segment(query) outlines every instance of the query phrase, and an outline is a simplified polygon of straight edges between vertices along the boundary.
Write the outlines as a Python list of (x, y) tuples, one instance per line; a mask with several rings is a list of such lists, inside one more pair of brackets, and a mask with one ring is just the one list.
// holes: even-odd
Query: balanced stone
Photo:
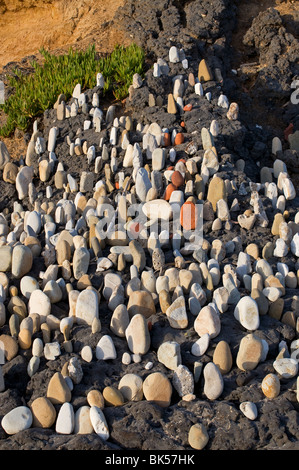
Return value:
[(214, 176), (211, 180), (209, 184), (207, 196), (207, 200), (211, 202), (214, 212), (216, 212), (217, 208), (217, 202), (222, 199), (226, 200), (227, 197), (226, 192), (226, 187), (223, 179), (217, 176)]
[(168, 407), (171, 402), (172, 390), (172, 386), (169, 380), (163, 373), (159, 372), (155, 372), (148, 375), (145, 379), (143, 383), (143, 391), (145, 399), (154, 403), (162, 407)]
[(80, 247), (75, 250), (73, 258), (73, 270), (75, 279), (80, 279), (80, 277), (88, 272), (90, 259), (90, 254), (86, 247)]
[(105, 360), (116, 359), (117, 357), (115, 346), (112, 339), (109, 335), (104, 335), (97, 343), (95, 352), (97, 360)]
[(196, 332), (200, 337), (208, 333), (211, 339), (216, 337), (220, 333), (221, 327), (220, 317), (213, 307), (209, 305), (203, 307), (196, 318), (194, 322), (194, 328)]
[(12, 256), (13, 249), (12, 247), (8, 245), (3, 245), (5, 246), (0, 246), (0, 272), (7, 272), (11, 270)]
[(38, 397), (33, 401), (31, 405), (31, 409), (33, 420), (32, 426), (35, 427), (46, 428), (50, 428), (54, 423), (56, 419), (56, 415), (57, 415), (55, 407), (49, 399), (45, 397)]
[(242, 326), (248, 330), (252, 331), (258, 329), (260, 323), (258, 305), (256, 301), (252, 298), (248, 296), (244, 296), (244, 297), (240, 299), (236, 306), (234, 310), (234, 317), (240, 322)]
[(156, 313), (156, 310), (153, 298), (149, 292), (141, 290), (138, 290), (131, 293), (128, 303), (127, 307), (130, 317), (138, 313), (143, 315), (146, 319), (147, 318)]
[(204, 378), (204, 393), (209, 400), (216, 400), (222, 393), (224, 386), (224, 382), (220, 371), (216, 364), (212, 362), (208, 362), (204, 368), (203, 372)]
[(172, 370), (176, 370), (178, 366), (182, 363), (180, 348), (180, 346), (177, 342), (173, 341), (166, 341), (160, 345), (157, 351), (157, 355), (158, 361), (165, 365), (168, 369)]
[(222, 375), (226, 374), (231, 370), (233, 363), (233, 361), (231, 351), (229, 345), (226, 341), (222, 340), (217, 345), (214, 351), (213, 358), (213, 363), (217, 365)]
[(40, 322), (41, 324), (45, 322), (47, 317), (51, 312), (51, 303), (49, 298), (45, 293), (38, 289), (37, 289), (31, 292), (28, 304), (28, 311), (29, 315), (34, 314), (38, 314), (40, 318)]
[(170, 325), (173, 328), (179, 329), (183, 329), (187, 327), (188, 325), (188, 320), (184, 296), (179, 296), (169, 307), (166, 312)]
[(126, 402), (131, 401), (141, 401), (143, 398), (143, 379), (139, 375), (132, 373), (128, 373), (123, 376), (119, 381), (118, 388)]
[(125, 334), (128, 346), (131, 352), (135, 354), (140, 354), (142, 355), (147, 353), (150, 347), (150, 343), (151, 341), (149, 332), (146, 318), (142, 314), (136, 313), (132, 318), (125, 332)]
[(241, 339), (237, 356), (236, 361), (238, 368), (244, 371), (248, 370), (252, 370), (256, 368), (262, 357), (263, 351), (263, 344), (261, 340), (257, 337), (252, 334), (248, 334)]
[(84, 405), (77, 409), (75, 413), (74, 433), (77, 434), (92, 434), (94, 431), (93, 427), (90, 420), (90, 407), (86, 405)]
[(73, 432), (75, 423), (75, 416), (73, 407), (71, 403), (67, 402), (63, 403), (58, 413), (55, 427), (55, 431), (60, 434), (70, 434)]
[(53, 404), (62, 404), (66, 402), (71, 402), (71, 391), (66, 381), (63, 376), (60, 372), (56, 372), (52, 377), (49, 382), (47, 389), (47, 397), (51, 402)]
[(28, 246), (22, 245), (16, 245), (13, 250), (12, 255), (12, 265), (11, 270), (12, 274), (15, 278), (19, 279), (30, 271), (32, 267), (33, 261), (33, 257), (32, 252)]
[(125, 332), (127, 327), (128, 327), (130, 320), (129, 313), (126, 306), (127, 305), (121, 304), (117, 306), (112, 315), (110, 323), (110, 328), (112, 332), (116, 335), (120, 337), (125, 337)]
[(180, 364), (174, 371), (173, 377), (172, 380), (172, 384), (175, 389), (180, 397), (182, 397), (189, 394), (193, 394), (194, 390), (194, 380), (193, 375), (190, 371), (186, 365)]
[(207, 333), (206, 333), (202, 336), (194, 343), (193, 344), (191, 348), (191, 353), (195, 356), (201, 356), (205, 353), (208, 348), (210, 341), (210, 335)]
[(99, 317), (99, 298), (97, 292), (92, 288), (87, 288), (82, 291), (79, 294), (76, 301), (75, 314), (77, 320), (79, 324), (86, 324), (91, 326), (94, 319)]

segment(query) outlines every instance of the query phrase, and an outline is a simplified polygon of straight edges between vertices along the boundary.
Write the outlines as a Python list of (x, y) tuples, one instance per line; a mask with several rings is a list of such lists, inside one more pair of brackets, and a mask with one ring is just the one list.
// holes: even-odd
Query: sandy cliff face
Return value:
[(58, 49), (66, 50), (72, 45), (85, 47), (89, 43), (96, 43), (100, 51), (107, 52), (111, 51), (116, 44), (122, 43), (123, 39), (117, 28), (112, 27), (114, 23), (113, 19), (116, 11), (124, 4), (124, 0), (102, 0), (98, 1), (90, 0), (10, 0), (0, 0), (0, 30), (1, 36), (0, 59), (0, 69), (9, 62), (21, 60), (25, 56), (37, 53), (41, 47), (54, 51)]

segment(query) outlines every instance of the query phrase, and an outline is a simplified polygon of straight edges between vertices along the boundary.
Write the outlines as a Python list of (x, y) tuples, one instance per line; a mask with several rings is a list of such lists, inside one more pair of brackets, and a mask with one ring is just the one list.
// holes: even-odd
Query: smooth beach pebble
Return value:
[(188, 441), (190, 446), (194, 449), (198, 450), (202, 450), (207, 444), (209, 440), (209, 436), (207, 431), (205, 427), (202, 423), (197, 423), (192, 426), (191, 427), (188, 434)]
[(20, 406), (13, 409), (9, 412), (5, 414), (1, 421), (1, 425), (5, 432), (10, 435), (13, 435), (30, 428), (32, 424), (33, 419), (31, 409), (25, 406)]
[(277, 375), (273, 374), (274, 373), (269, 373), (263, 378), (261, 386), (263, 392), (266, 397), (272, 399), (276, 398), (279, 395), (280, 391), (280, 381)]

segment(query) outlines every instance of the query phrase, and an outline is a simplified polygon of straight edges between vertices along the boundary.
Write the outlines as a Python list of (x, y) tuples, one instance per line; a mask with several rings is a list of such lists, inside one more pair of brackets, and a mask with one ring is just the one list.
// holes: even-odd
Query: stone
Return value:
[(105, 441), (108, 440), (110, 435), (108, 425), (104, 414), (102, 410), (98, 407), (93, 405), (90, 409), (90, 420), (93, 427), (94, 431), (101, 439)]
[(125, 402), (134, 401), (141, 401), (143, 398), (143, 379), (138, 375), (134, 373), (128, 373), (123, 376), (119, 381), (118, 388), (124, 398)]
[(95, 406), (96, 406), (101, 409), (105, 408), (104, 407), (104, 399), (102, 394), (99, 390), (93, 389), (89, 391), (87, 395), (87, 401), (90, 407)]
[(11, 270), (12, 260), (12, 255), (13, 249), (11, 246), (7, 245), (2, 245), (4, 246), (0, 246), (0, 272), (7, 272)]
[(236, 306), (234, 310), (234, 316), (240, 323), (243, 327), (250, 331), (258, 329), (260, 323), (258, 305), (256, 301), (249, 296), (243, 296), (239, 301)]
[(143, 392), (145, 399), (154, 403), (161, 407), (165, 408), (169, 406), (171, 402), (172, 390), (172, 386), (168, 378), (161, 372), (153, 372), (148, 375), (144, 380), (143, 385)]
[(126, 306), (127, 305), (121, 304), (117, 306), (112, 315), (110, 323), (110, 328), (113, 333), (117, 336), (121, 337), (125, 337), (125, 332), (127, 327), (128, 327), (130, 320), (129, 313)]
[(7, 334), (2, 334), (0, 337), (0, 342), (2, 355), (4, 351), (5, 358), (8, 362), (9, 361), (14, 358), (17, 354), (19, 349), (17, 339)]
[(231, 367), (232, 369), (233, 361), (231, 351), (229, 345), (226, 341), (223, 340), (218, 343), (217, 343), (213, 356), (213, 362), (219, 369), (221, 374), (224, 375), (231, 371)]
[(18, 195), (19, 200), (22, 200), (28, 195), (29, 185), (32, 181), (34, 173), (34, 171), (33, 167), (23, 166), (19, 171), (16, 178), (16, 188)]
[(75, 423), (75, 416), (73, 407), (71, 403), (67, 402), (63, 403), (59, 410), (56, 421), (55, 430), (58, 434), (70, 434), (73, 432)]
[(259, 363), (262, 357), (263, 351), (263, 344), (261, 340), (253, 334), (251, 333), (242, 338), (239, 345), (239, 349), (237, 354), (236, 363), (238, 368), (244, 371), (250, 370), (254, 370)]
[(49, 297), (51, 304), (56, 303), (61, 301), (63, 297), (63, 293), (57, 282), (53, 280), (49, 280), (44, 288), (43, 292)]
[(247, 401), (246, 402), (242, 402), (239, 407), (241, 412), (249, 419), (251, 420), (255, 420), (257, 418), (258, 414), (257, 408), (255, 404), (253, 402)]
[(33, 263), (33, 257), (32, 252), (29, 247), (22, 245), (16, 245), (13, 249), (12, 255), (12, 259), (11, 270), (12, 274), (15, 278), (19, 279), (29, 272), (31, 270)]
[(74, 421), (74, 433), (77, 434), (92, 434), (94, 431), (93, 427), (90, 420), (90, 407), (86, 405), (82, 405), (84, 406), (79, 407), (75, 413)]
[(148, 192), (152, 186), (151, 182), (149, 178), (148, 173), (145, 168), (140, 168), (137, 170), (135, 186), (136, 188), (136, 193), (138, 197), (141, 202), (145, 202), (146, 201), (146, 197)]
[(141, 314), (137, 313), (132, 317), (128, 326), (125, 332), (127, 343), (130, 350), (133, 354), (140, 354), (142, 355), (147, 353), (150, 347), (150, 343), (151, 341), (146, 318)]
[(262, 390), (262, 391), (267, 398), (272, 399), (278, 397), (278, 396), (280, 392), (280, 381), (276, 374), (270, 373), (263, 378), (261, 386)]
[(223, 379), (219, 369), (216, 364), (212, 362), (208, 362), (203, 370), (204, 382), (204, 393), (209, 400), (215, 400), (220, 397), (223, 391), (224, 385)]
[(157, 351), (157, 355), (158, 361), (165, 365), (168, 369), (172, 370), (176, 370), (179, 365), (181, 365), (182, 361), (181, 357), (180, 346), (177, 342), (173, 341), (164, 341), (159, 347)]
[(32, 402), (30, 407), (31, 409), (33, 419), (32, 426), (46, 429), (51, 427), (55, 422), (57, 414), (54, 406), (48, 398), (44, 397), (38, 397)]
[(90, 254), (86, 247), (79, 247), (74, 251), (73, 260), (73, 272), (75, 279), (79, 280), (82, 276), (88, 272), (90, 259)]
[(258, 310), (260, 315), (264, 315), (268, 313), (269, 307), (269, 302), (267, 298), (262, 291), (256, 288), (253, 288), (251, 291), (251, 298), (256, 302), (258, 306)]
[(16, 182), (16, 178), (18, 173), (18, 169), (17, 165), (12, 162), (7, 162), (4, 167), (3, 172), (3, 181), (4, 181), (11, 184), (15, 184)]
[(182, 206), (180, 212), (180, 223), (184, 230), (188, 231), (193, 230), (195, 230), (197, 225), (198, 220), (198, 216), (196, 206), (193, 202), (189, 201), (186, 201)]
[(30, 276), (24, 276), (21, 278), (20, 287), (21, 293), (28, 299), (30, 298), (31, 294), (34, 290), (39, 289), (39, 284), (37, 280), (34, 277)]
[(221, 330), (221, 325), (220, 318), (218, 314), (212, 306), (208, 305), (203, 307), (196, 318), (194, 322), (194, 328), (196, 332), (200, 337), (208, 333), (211, 339), (217, 337)]
[(28, 304), (28, 311), (29, 315), (34, 314), (38, 314), (40, 319), (41, 324), (46, 322), (46, 319), (49, 314), (50, 316), (51, 310), (51, 303), (49, 298), (45, 293), (38, 289), (36, 289), (31, 293)]
[(154, 221), (161, 219), (164, 220), (170, 220), (172, 216), (172, 209), (171, 205), (168, 201), (161, 199), (155, 199), (145, 203), (142, 207), (142, 210), (145, 215), (149, 220)]
[(97, 360), (107, 360), (116, 359), (117, 355), (114, 343), (112, 339), (109, 335), (103, 335), (97, 343), (95, 352)]
[(26, 406), (18, 406), (5, 414), (1, 421), (1, 425), (5, 432), (9, 435), (14, 435), (31, 427), (33, 418), (31, 410)]
[(0, 170), (3, 170), (5, 166), (9, 161), (10, 163), (10, 155), (5, 143), (2, 141), (0, 141)]
[(176, 114), (177, 112), (177, 106), (176, 102), (172, 93), (169, 93), (168, 96), (167, 108), (167, 112), (170, 114)]
[(156, 310), (152, 295), (148, 291), (137, 290), (132, 292), (129, 298), (127, 308), (130, 318), (137, 313), (142, 314), (146, 318), (148, 318), (156, 313)]
[(217, 202), (222, 199), (226, 200), (227, 197), (226, 192), (226, 187), (223, 179), (217, 176), (214, 176), (211, 180), (209, 184), (207, 196), (207, 201), (211, 202), (214, 212), (216, 212), (217, 208)]
[(168, 308), (166, 312), (167, 317), (169, 321), (169, 323), (172, 328), (179, 329), (183, 329), (187, 327), (188, 325), (188, 320), (184, 296), (179, 296)]
[(273, 362), (273, 366), (279, 377), (283, 379), (288, 379), (292, 378), (296, 376), (298, 372), (298, 363), (297, 359), (289, 358), (279, 358), (281, 359), (277, 359)]
[(195, 343), (192, 344), (191, 350), (191, 354), (192, 354), (195, 356), (202, 356), (207, 350), (210, 343), (210, 337), (208, 333), (204, 333)]
[(120, 406), (124, 404), (124, 398), (120, 390), (112, 386), (108, 386), (103, 389), (103, 395), (104, 401), (106, 406)]
[(99, 300), (98, 293), (92, 288), (86, 288), (80, 292), (78, 296), (76, 301), (75, 314), (78, 324), (86, 324), (91, 326), (95, 318), (99, 318)]
[(205, 59), (202, 59), (199, 64), (198, 69), (198, 78), (200, 82), (204, 82), (211, 81), (213, 78), (212, 74), (208, 65)]
[(51, 402), (53, 404), (62, 404), (66, 402), (71, 402), (71, 391), (66, 382), (63, 376), (60, 372), (55, 372), (51, 378), (48, 384), (47, 391), (47, 397)]
[(207, 444), (209, 440), (209, 436), (207, 431), (205, 427), (202, 423), (197, 423), (193, 425), (192, 425), (189, 431), (188, 436), (188, 442), (190, 446), (194, 449), (198, 450), (202, 450)]
[(174, 371), (172, 379), (172, 383), (173, 387), (177, 392), (180, 397), (183, 397), (189, 394), (193, 394), (194, 390), (194, 380), (193, 375), (190, 371), (186, 365), (180, 364)]
[(133, 259), (133, 263), (137, 268), (139, 272), (142, 272), (146, 265), (146, 259), (145, 252), (143, 248), (140, 243), (136, 240), (131, 240), (129, 244), (130, 249)]

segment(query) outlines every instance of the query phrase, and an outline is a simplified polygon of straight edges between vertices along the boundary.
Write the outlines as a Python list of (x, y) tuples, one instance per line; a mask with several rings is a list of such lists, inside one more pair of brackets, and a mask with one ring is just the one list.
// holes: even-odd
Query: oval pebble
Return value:
[(24, 406), (20, 406), (13, 409), (4, 416), (1, 422), (2, 427), (7, 434), (12, 435), (30, 428), (32, 424), (33, 418), (30, 408)]
[(240, 404), (240, 409), (243, 414), (249, 419), (251, 420), (255, 420), (257, 417), (258, 413), (256, 405), (253, 402), (247, 401)]
[(276, 374), (270, 373), (264, 377), (261, 386), (263, 392), (266, 397), (271, 399), (275, 398), (279, 395), (280, 391), (280, 383), (279, 379)]
[(203, 370), (204, 380), (204, 393), (208, 399), (212, 400), (216, 400), (222, 393), (224, 385), (222, 375), (219, 369), (212, 361), (206, 364)]
[(275, 370), (278, 374), (280, 376), (284, 379), (289, 379), (297, 375), (298, 371), (298, 362), (296, 359), (292, 358), (282, 358), (278, 359), (273, 362), (273, 366)]
[(240, 323), (243, 327), (250, 331), (253, 331), (259, 328), (260, 323), (258, 306), (255, 300), (248, 296), (243, 296), (239, 301), (236, 306), (234, 310), (234, 316)]

